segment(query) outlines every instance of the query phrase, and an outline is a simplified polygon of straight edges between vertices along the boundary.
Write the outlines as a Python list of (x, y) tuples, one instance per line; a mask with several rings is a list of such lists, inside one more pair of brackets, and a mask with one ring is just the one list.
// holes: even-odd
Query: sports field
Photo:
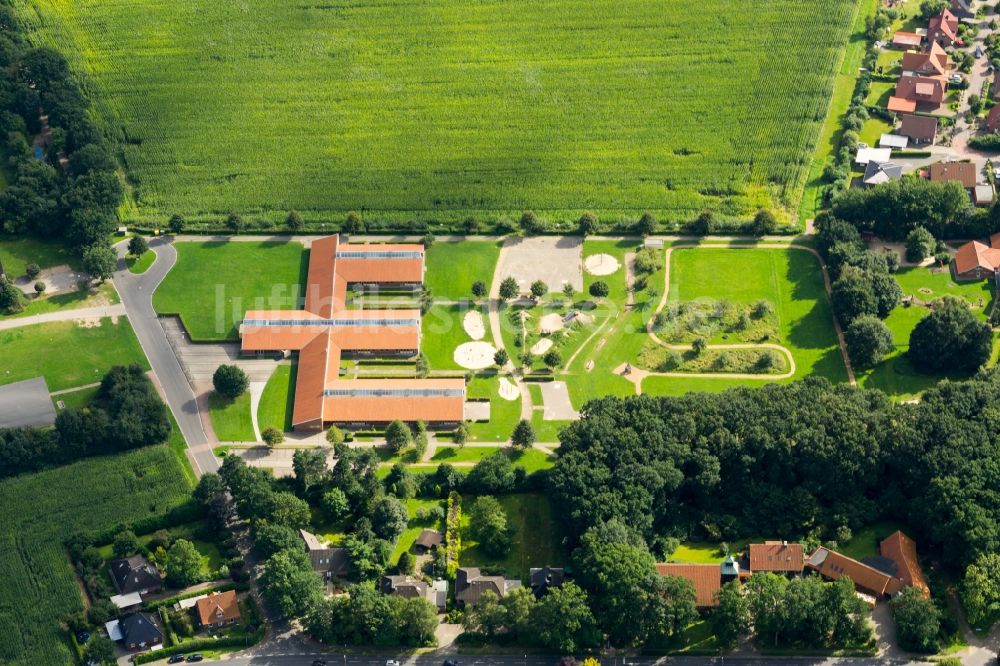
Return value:
[(58, 46), (86, 76), (105, 128), (119, 139), (135, 207), (130, 216), (160, 223), (172, 213), (217, 221), (229, 210), (277, 222), (293, 206), (313, 221), (337, 221), (345, 210), (363, 210), (370, 221), (497, 219), (531, 208), (551, 219), (574, 219), (590, 208), (604, 220), (633, 219), (647, 209), (666, 219), (689, 219), (706, 206), (733, 217), (767, 204), (795, 206), (801, 196), (810, 157), (828, 108), (833, 78), (857, 14), (858, 0), (755, 0), (749, 12), (745, 0), (518, 0), (469, 3), (456, 0), (314, 3), (261, 0), (250, 4), (191, 0), (13, 0), (17, 13), (38, 31), (36, 40)]

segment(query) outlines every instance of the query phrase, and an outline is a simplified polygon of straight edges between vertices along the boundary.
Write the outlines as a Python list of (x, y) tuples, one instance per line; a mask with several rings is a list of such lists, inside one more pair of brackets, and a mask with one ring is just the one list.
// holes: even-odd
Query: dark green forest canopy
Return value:
[(914, 405), (895, 405), (882, 392), (832, 385), (823, 379), (670, 398), (647, 397), (607, 398), (587, 404), (581, 420), (562, 431), (560, 457), (550, 476), (549, 492), (574, 534), (614, 517), (639, 530), (652, 545), (667, 537), (733, 539), (752, 536), (775, 538), (834, 538), (838, 527), (856, 529), (882, 517), (908, 521), (918, 539), (933, 544), (959, 565), (1000, 543), (1000, 374), (993, 372), (965, 382), (943, 383)]

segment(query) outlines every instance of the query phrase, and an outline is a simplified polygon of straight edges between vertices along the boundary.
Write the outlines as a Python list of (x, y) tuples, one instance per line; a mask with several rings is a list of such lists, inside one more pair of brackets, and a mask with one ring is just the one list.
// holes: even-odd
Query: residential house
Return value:
[(195, 606), (197, 616), (201, 627), (211, 629), (216, 629), (237, 624), (242, 619), (235, 589), (219, 593), (213, 593), (198, 600)]
[(751, 574), (761, 573), (765, 572), (797, 576), (801, 574), (804, 567), (804, 555), (803, 546), (798, 543), (790, 543), (786, 541), (770, 540), (763, 543), (749, 544), (748, 549), (747, 565)]
[(447, 604), (448, 583), (444, 580), (435, 580), (431, 585), (424, 581), (415, 579), (409, 576), (398, 575), (388, 576), (382, 576), (380, 583), (380, 589), (383, 594), (399, 596), (403, 598), (423, 598), (434, 604), (439, 610), (443, 610)]
[(427, 529), (423, 529), (414, 542), (414, 548), (418, 554), (424, 554), (439, 547), (443, 542), (444, 538), (441, 532), (437, 530)]
[(722, 568), (717, 564), (656, 563), (657, 572), (664, 576), (674, 576), (686, 579), (693, 584), (696, 599), (695, 604), (698, 609), (702, 610), (712, 608), (718, 604), (717, 593), (721, 590), (722, 580)]
[(935, 142), (938, 125), (938, 119), (932, 116), (928, 116), (911, 114), (903, 114), (901, 117), (901, 123), (899, 129), (897, 130), (898, 134), (903, 136), (917, 144), (931, 144)]
[(952, 276), (957, 282), (971, 281), (994, 278), (1000, 268), (1000, 234), (994, 234), (989, 240), (988, 244), (975, 240), (962, 245), (956, 253), (951, 264)]
[(902, 176), (902, 166), (894, 163), (888, 162), (868, 161), (862, 181), (864, 187), (871, 187), (894, 180), (900, 180)]
[(990, 109), (987, 116), (985, 124), (986, 128), (989, 132), (997, 133), (1000, 129), (1000, 104), (997, 104)]
[(815, 571), (825, 578), (835, 580), (847, 575), (852, 581), (858, 591), (871, 596), (876, 600), (883, 597), (890, 596), (903, 588), (897, 579), (873, 567), (824, 547), (819, 547), (809, 558), (806, 562), (806, 567)]
[(964, 42), (958, 37), (959, 18), (948, 8), (944, 8), (940, 14), (931, 18), (928, 25), (928, 41), (945, 47), (949, 47), (953, 45), (964, 46)]
[(163, 585), (163, 580), (158, 570), (139, 554), (132, 557), (112, 560), (109, 565), (112, 581), (119, 595), (127, 595), (134, 592), (141, 594), (146, 594), (161, 589)]
[(970, 162), (938, 162), (930, 166), (928, 171), (929, 179), (933, 182), (946, 182), (953, 181), (961, 183), (962, 187), (971, 192), (975, 187), (977, 183), (977, 169), (975, 164)]
[(333, 547), (324, 544), (313, 534), (301, 529), (299, 531), (314, 570), (328, 579), (333, 578), (344, 578), (350, 573), (350, 560), (346, 549)]
[(163, 633), (155, 614), (139, 612), (118, 620), (114, 620), (105, 624), (110, 640), (119, 641), (130, 651), (144, 650), (163, 644)]
[(891, 42), (892, 46), (903, 50), (918, 49), (922, 46), (923, 40), (923, 36), (917, 33), (899, 31), (894, 34)]
[(913, 103), (913, 108), (898, 108), (902, 112), (912, 112), (918, 110), (930, 112), (938, 109), (945, 100), (948, 86), (948, 78), (944, 75), (936, 75), (932, 76), (913, 73), (904, 73), (897, 83), (894, 97), (907, 100)]
[(917, 555), (916, 544), (910, 537), (898, 530), (880, 542), (879, 550), (882, 557), (894, 564), (892, 575), (899, 579), (904, 587), (917, 587), (925, 596), (930, 597), (930, 590), (922, 571)]
[(531, 568), (529, 571), (529, 584), (536, 597), (540, 598), (546, 595), (550, 589), (561, 587), (564, 582), (568, 577), (564, 568), (559, 568), (546, 566), (541, 568)]
[(947, 76), (950, 70), (948, 53), (938, 44), (933, 42), (927, 51), (921, 52), (908, 52), (903, 55), (900, 65), (904, 74), (910, 74), (920, 76)]
[(457, 569), (455, 584), (455, 597), (458, 602), (465, 605), (476, 605), (484, 592), (490, 591), (502, 598), (511, 590), (517, 587), (521, 587), (521, 581), (506, 579), (502, 576), (483, 576), (479, 568), (466, 567)]

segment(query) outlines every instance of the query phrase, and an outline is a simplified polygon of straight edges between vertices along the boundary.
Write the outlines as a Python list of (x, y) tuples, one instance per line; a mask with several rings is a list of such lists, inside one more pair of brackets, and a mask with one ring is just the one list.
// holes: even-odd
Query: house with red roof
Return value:
[(722, 570), (718, 564), (658, 563), (656, 567), (658, 573), (662, 576), (674, 576), (682, 578), (692, 583), (695, 591), (695, 604), (697, 609), (710, 609), (718, 604), (717, 593), (721, 590), (722, 582)]
[(958, 37), (959, 18), (948, 8), (944, 8), (940, 14), (931, 18), (928, 25), (928, 41), (947, 47), (955, 45), (960, 46), (964, 46), (964, 42)]
[(961, 246), (956, 253), (951, 264), (952, 277), (957, 281), (974, 281), (994, 278), (1000, 268), (1000, 234), (993, 234), (987, 244), (977, 240), (971, 241)]

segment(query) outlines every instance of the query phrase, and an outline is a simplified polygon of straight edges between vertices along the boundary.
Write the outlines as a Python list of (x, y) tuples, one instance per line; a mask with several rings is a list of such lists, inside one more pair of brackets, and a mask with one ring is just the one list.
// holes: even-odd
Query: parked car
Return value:
[(386, 665), (387, 666), (400, 666), (400, 662), (395, 660), (387, 660)]
[(167, 664), (173, 664), (180, 663), (185, 661), (185, 656), (182, 654), (176, 654), (167, 659)]
[(195, 653), (187, 657), (186, 662), (200, 662), (204, 659), (203, 655), (199, 653)]
[(959, 74), (956, 73), (951, 75), (949, 80), (954, 83), (959, 83), (963, 81), (963, 77)]

